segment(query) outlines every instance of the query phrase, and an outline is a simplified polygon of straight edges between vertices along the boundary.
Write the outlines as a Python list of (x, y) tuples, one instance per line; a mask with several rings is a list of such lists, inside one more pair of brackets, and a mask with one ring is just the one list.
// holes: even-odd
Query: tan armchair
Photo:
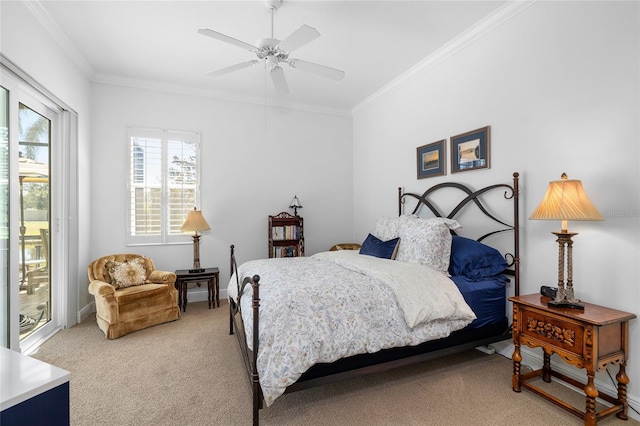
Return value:
[(135, 254), (117, 254), (99, 258), (91, 263), (88, 268), (89, 286), (89, 293), (95, 296), (97, 324), (108, 339), (114, 339), (148, 327), (178, 319), (180, 315), (178, 304), (178, 293), (174, 285), (177, 276), (172, 272), (158, 271), (150, 258)]

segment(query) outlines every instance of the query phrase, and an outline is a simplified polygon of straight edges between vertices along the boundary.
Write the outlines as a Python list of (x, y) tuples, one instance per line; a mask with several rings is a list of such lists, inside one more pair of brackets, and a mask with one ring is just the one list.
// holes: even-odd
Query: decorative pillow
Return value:
[(386, 241), (399, 237), (399, 217), (390, 217), (382, 216), (377, 220), (374, 235), (381, 240)]
[(406, 262), (422, 264), (429, 266), (443, 273), (448, 275), (449, 264), (450, 260), (452, 235), (449, 229), (457, 229), (461, 228), (458, 222), (452, 219), (438, 218), (425, 219), (412, 216), (400, 216), (399, 221), (399, 235), (401, 242), (397, 256), (397, 260)]
[(400, 236), (400, 227), (401, 221), (415, 219), (423, 223), (427, 222), (432, 223), (438, 223), (447, 225), (452, 230), (457, 230), (463, 228), (456, 220), (438, 217), (428, 218), (421, 218), (415, 215), (404, 215), (396, 217), (390, 217), (382, 216), (377, 220), (374, 235), (380, 239), (386, 241)]
[(373, 234), (368, 234), (360, 249), (359, 254), (394, 260), (396, 256), (400, 239), (399, 238), (395, 238), (388, 241), (383, 241), (377, 238)]
[(105, 266), (111, 279), (111, 285), (116, 289), (145, 284), (146, 280), (145, 258), (140, 257), (125, 262), (113, 261), (106, 261)]
[(499, 251), (478, 241), (458, 236), (453, 236), (452, 241), (450, 271), (451, 275), (458, 276), (463, 276), (473, 281), (479, 281), (494, 276), (503, 272), (507, 267), (507, 262)]

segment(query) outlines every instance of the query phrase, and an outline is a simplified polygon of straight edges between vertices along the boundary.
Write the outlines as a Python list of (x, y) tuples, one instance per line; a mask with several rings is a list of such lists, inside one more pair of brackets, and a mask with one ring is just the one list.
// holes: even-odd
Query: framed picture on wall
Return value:
[(445, 145), (447, 140), (443, 140), (425, 145), (417, 148), (417, 178), (419, 179), (436, 176), (440, 176), (445, 174), (446, 154)]
[(490, 125), (482, 128), (451, 137), (450, 141), (451, 159), (451, 173), (486, 168), (490, 168)]

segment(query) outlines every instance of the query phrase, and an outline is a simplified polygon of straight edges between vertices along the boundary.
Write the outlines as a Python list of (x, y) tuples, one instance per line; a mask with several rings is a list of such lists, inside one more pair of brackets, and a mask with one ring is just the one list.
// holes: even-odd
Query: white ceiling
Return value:
[(208, 77), (207, 72), (256, 58), (251, 52), (199, 34), (197, 29), (208, 28), (251, 44), (271, 35), (271, 15), (262, 1), (62, 1), (42, 0), (32, 9), (93, 81), (118, 83), (146, 87), (154, 87), (264, 103), (265, 91), (272, 102), (332, 110), (349, 111), (377, 91), (497, 10), (506, 1), (325, 1), (285, 0), (274, 16), (274, 37), (282, 40), (303, 24), (316, 28), (322, 36), (297, 50), (290, 56), (346, 71), (346, 77), (339, 82), (283, 66), (291, 93), (285, 97), (277, 97), (262, 65), (244, 69), (222, 77)]

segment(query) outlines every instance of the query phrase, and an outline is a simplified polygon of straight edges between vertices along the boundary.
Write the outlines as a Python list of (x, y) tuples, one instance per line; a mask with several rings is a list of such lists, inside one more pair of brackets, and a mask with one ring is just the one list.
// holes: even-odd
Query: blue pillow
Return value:
[(463, 276), (474, 281), (479, 281), (494, 276), (503, 272), (508, 266), (506, 261), (499, 251), (478, 241), (454, 235), (452, 239), (451, 256), (449, 271), (452, 276)]
[(386, 241), (381, 240), (369, 233), (360, 250), (359, 254), (367, 255), (394, 260), (397, 253), (397, 249), (400, 239), (396, 238)]

